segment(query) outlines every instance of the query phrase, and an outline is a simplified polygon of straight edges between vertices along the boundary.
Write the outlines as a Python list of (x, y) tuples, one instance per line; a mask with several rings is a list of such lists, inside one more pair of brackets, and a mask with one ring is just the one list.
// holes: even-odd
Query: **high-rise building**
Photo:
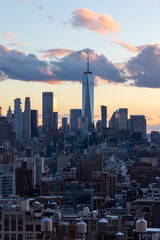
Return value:
[(119, 111), (119, 128), (120, 132), (122, 130), (127, 130), (128, 129), (127, 125), (128, 117), (128, 109), (126, 108), (120, 108)]
[(38, 111), (36, 110), (31, 110), (31, 137), (34, 138), (32, 137), (37, 137), (38, 135)]
[(146, 120), (144, 115), (131, 115), (130, 118), (130, 131), (134, 133), (141, 133), (142, 135), (142, 139), (146, 139)]
[(114, 130), (117, 131), (119, 130), (119, 110), (116, 110), (112, 115), (112, 116), (109, 122), (109, 127)]
[(67, 117), (63, 117), (62, 120), (62, 130), (64, 133), (68, 132), (68, 118)]
[(27, 97), (25, 99), (25, 103), (24, 118), (24, 137), (27, 141), (28, 140), (31, 138), (31, 114), (30, 103), (30, 99), (31, 98)]
[(106, 128), (107, 126), (107, 107), (103, 105), (101, 107), (101, 117), (102, 125), (102, 129)]
[(10, 105), (9, 108), (7, 112), (7, 119), (10, 124), (12, 121), (12, 111)]
[(0, 118), (2, 115), (2, 107), (0, 107)]
[(17, 142), (21, 142), (22, 138), (22, 117), (21, 104), (21, 100), (22, 99), (18, 98), (14, 100), (14, 129), (16, 133), (16, 138)]
[(92, 73), (89, 69), (89, 56), (88, 54), (87, 71), (83, 73), (82, 88), (82, 115), (83, 117), (88, 119), (88, 125), (94, 123), (94, 77)]
[(53, 112), (53, 129), (56, 130), (58, 129), (58, 112)]
[(43, 111), (42, 110), (43, 114), (43, 127), (45, 132), (50, 129), (52, 128), (53, 124), (53, 92), (43, 92), (43, 101), (42, 105)]
[(77, 132), (78, 128), (78, 123), (80, 117), (81, 119), (82, 114), (82, 110), (80, 109), (71, 109), (70, 112), (70, 131), (75, 132)]

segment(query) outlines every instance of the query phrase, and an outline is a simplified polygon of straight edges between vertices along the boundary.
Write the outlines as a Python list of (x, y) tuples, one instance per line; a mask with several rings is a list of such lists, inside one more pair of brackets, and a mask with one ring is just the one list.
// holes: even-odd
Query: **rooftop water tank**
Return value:
[(124, 240), (124, 234), (120, 232), (116, 233), (116, 240)]
[(62, 221), (59, 225), (59, 228), (60, 234), (64, 235), (68, 234), (68, 223), (67, 223), (63, 221), (63, 223)]
[(50, 218), (46, 217), (42, 219), (41, 222), (41, 231), (44, 232), (52, 232), (52, 220)]
[(147, 232), (147, 221), (146, 221), (141, 217), (140, 219), (136, 221), (136, 232), (143, 233)]
[(105, 219), (103, 218), (99, 220), (98, 223), (98, 232), (101, 233), (107, 233), (108, 229), (108, 221)]
[(77, 223), (77, 232), (80, 234), (85, 234), (87, 231), (87, 224), (83, 221), (81, 219), (81, 221)]

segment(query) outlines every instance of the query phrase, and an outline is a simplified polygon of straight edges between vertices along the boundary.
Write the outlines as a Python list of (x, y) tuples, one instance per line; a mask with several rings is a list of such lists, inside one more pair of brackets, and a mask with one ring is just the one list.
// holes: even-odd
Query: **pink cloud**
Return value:
[(111, 42), (117, 44), (125, 48), (130, 51), (135, 52), (139, 51), (138, 48), (132, 45), (125, 42), (121, 41), (117, 39), (115, 39)]
[(74, 51), (74, 50), (62, 48), (56, 48), (55, 49), (51, 49), (40, 51), (40, 52), (45, 54), (41, 57), (44, 58), (49, 58), (61, 56), (66, 56), (76, 51)]
[(11, 46), (24, 46), (26, 44), (15, 42), (8, 44)]
[(74, 27), (82, 28), (86, 28), (92, 31), (99, 32), (97, 33), (103, 34), (107, 34), (110, 32), (119, 32), (120, 28), (119, 24), (109, 15), (107, 14), (101, 14), (90, 10), (86, 8), (80, 8), (73, 12), (72, 13), (72, 17), (71, 22)]
[(8, 32), (4, 32), (0, 34), (4, 36), (8, 39), (6, 40), (9, 40), (15, 38), (16, 34)]
[(115, 39), (111, 42), (117, 44), (125, 48), (130, 51), (135, 52), (141, 52), (142, 51), (149, 46), (153, 46), (155, 44), (146, 44), (138, 46), (131, 45), (131, 44), (121, 41), (117, 39)]

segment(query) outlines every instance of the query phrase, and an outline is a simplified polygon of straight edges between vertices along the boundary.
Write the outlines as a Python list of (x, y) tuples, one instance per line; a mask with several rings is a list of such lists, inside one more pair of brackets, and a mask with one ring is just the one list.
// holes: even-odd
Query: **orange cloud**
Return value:
[(115, 39), (111, 42), (117, 44), (118, 44), (123, 47), (130, 51), (134, 52), (138, 52), (140, 50), (138, 48), (132, 45), (125, 42), (121, 41), (117, 39)]
[(87, 28), (93, 31), (97, 32), (101, 34), (107, 34), (110, 32), (117, 32), (120, 30), (120, 26), (119, 25), (111, 16), (107, 14), (103, 14), (97, 13), (88, 9), (84, 8), (79, 8), (81, 9), (77, 9), (76, 11), (72, 13), (72, 17), (71, 22), (74, 27), (83, 28)]
[(26, 44), (15, 42), (13, 43), (8, 44), (11, 46), (24, 46)]
[(149, 46), (153, 46), (155, 44), (147, 44), (138, 46), (134, 46), (128, 43), (121, 41), (117, 39), (115, 39), (111, 42), (117, 44), (125, 48), (130, 51), (135, 52), (141, 52), (142, 51)]
[(57, 48), (55, 49), (50, 49), (42, 51), (39, 52), (44, 53), (46, 53), (41, 57), (44, 58), (49, 58), (61, 56), (66, 56), (76, 51), (74, 51), (74, 50), (62, 48)]
[(9, 40), (15, 38), (16, 34), (8, 32), (4, 32), (0, 34), (4, 36), (8, 39), (6, 40)]

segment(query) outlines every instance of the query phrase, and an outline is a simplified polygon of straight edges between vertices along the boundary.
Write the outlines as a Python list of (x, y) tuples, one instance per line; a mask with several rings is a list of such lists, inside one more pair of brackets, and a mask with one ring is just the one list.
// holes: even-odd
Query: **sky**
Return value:
[(120, 108), (128, 108), (129, 115), (133, 115), (138, 114), (146, 116), (148, 132), (152, 130), (160, 130), (160, 111), (159, 107), (160, 95), (160, 35), (159, 31), (160, 27), (160, 1), (158, 0), (85, 0), (62, 0), (58, 1), (54, 0), (3, 0), (1, 3), (0, 26), (0, 105), (5, 116), (9, 105), (14, 109), (14, 98), (21, 98), (22, 102), (22, 109), (24, 109), (24, 103), (25, 97), (31, 97), (31, 109), (38, 109), (39, 115), (39, 124), (41, 124), (42, 104), (42, 92), (49, 91), (54, 92), (55, 104), (60, 117), (64, 116), (68, 116), (70, 109), (82, 107), (82, 86), (81, 84), (83, 73), (86, 69), (87, 54), (89, 53), (90, 59), (90, 68), (95, 77), (95, 98), (94, 105), (95, 122), (100, 119), (100, 105), (106, 105), (108, 110), (108, 120), (114, 111)]

